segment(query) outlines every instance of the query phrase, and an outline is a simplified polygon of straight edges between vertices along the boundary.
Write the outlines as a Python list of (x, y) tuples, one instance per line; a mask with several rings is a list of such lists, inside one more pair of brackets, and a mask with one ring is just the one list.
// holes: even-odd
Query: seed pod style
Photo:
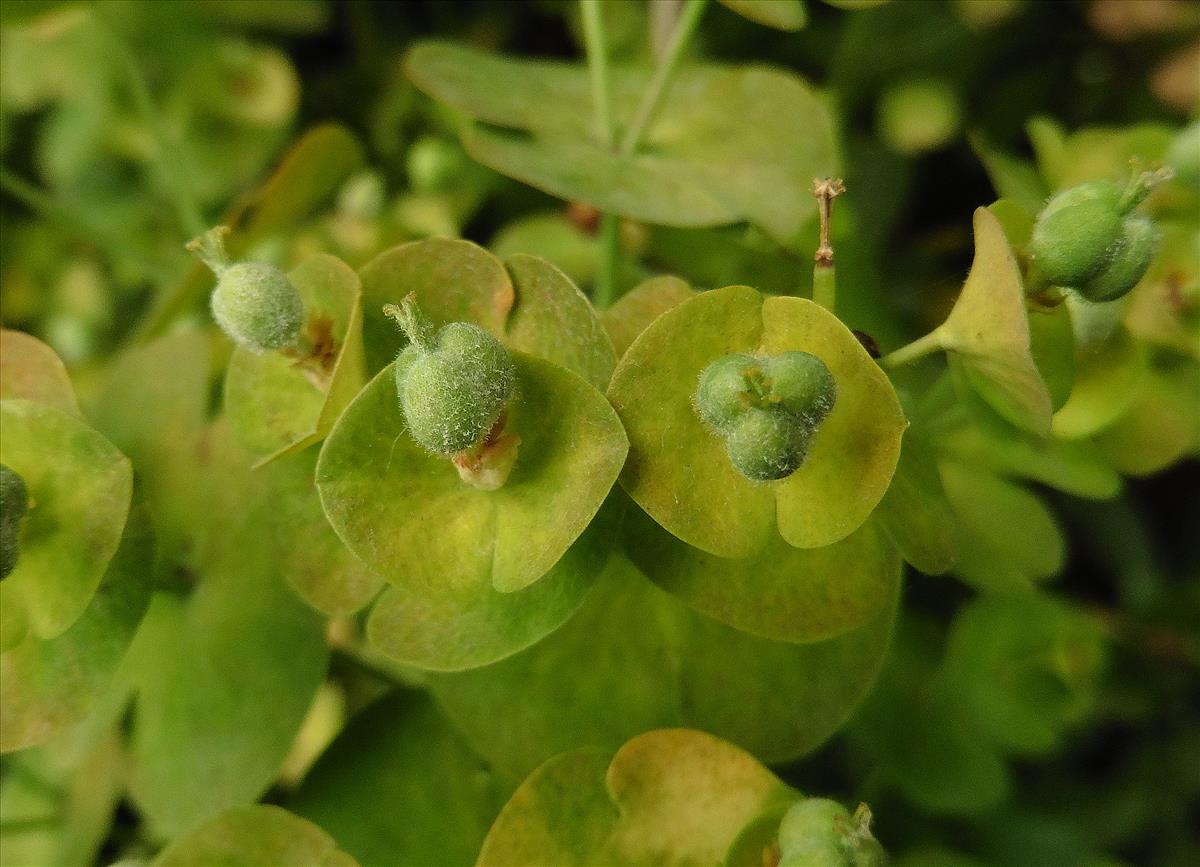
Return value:
[(513, 398), (516, 386), (516, 371), (508, 352), (496, 338), (476, 325), (460, 322), (450, 323), (435, 332), (421, 314), (411, 294), (400, 306), (389, 305), (384, 310), (399, 322), (411, 342), (396, 358), (394, 376), (400, 405), (413, 438), (430, 453), (448, 457), (481, 446)]
[(6, 465), (0, 464), (0, 580), (7, 577), (15, 568), (19, 559), (19, 537), (20, 525), (28, 506), (28, 493), (23, 479), (18, 473)]
[(1109, 181), (1096, 181), (1069, 188), (1051, 199), (1038, 215), (1031, 237), (1029, 251), (1043, 274), (1053, 283), (1060, 286), (1077, 287), (1097, 274), (1108, 264), (1111, 254), (1121, 235), (1123, 214), (1120, 209), (1122, 190)]
[(759, 360), (747, 354), (734, 354), (721, 357), (712, 362), (702, 371), (694, 401), (695, 407), (702, 420), (717, 431), (728, 431), (734, 422), (752, 406), (751, 399), (755, 378), (759, 376)]
[(870, 831), (870, 810), (863, 803), (852, 816), (840, 803), (822, 798), (807, 798), (792, 806), (781, 821), (778, 840), (781, 857), (778, 867), (884, 867), (888, 861), (886, 853)]
[(745, 354), (732, 354), (715, 359), (702, 372), (693, 400), (697, 416), (724, 439), (729, 460), (741, 474), (752, 481), (770, 481), (788, 477), (802, 465), (816, 429), (832, 409), (836, 398), (836, 383), (826, 365), (817, 357), (802, 351), (788, 351), (772, 357), (760, 358)]
[(229, 231), (226, 227), (217, 227), (189, 243), (188, 248), (199, 255), (217, 277), (217, 283), (211, 297), (211, 307), (214, 318), (227, 335), (241, 346), (260, 354), (289, 347), (296, 342), (304, 322), (303, 302), (298, 292), (284, 273), (272, 265), (256, 262), (230, 263), (221, 238)]
[(1142, 217), (1131, 217), (1125, 221), (1122, 235), (1107, 267), (1079, 287), (1080, 293), (1092, 302), (1104, 302), (1114, 300), (1127, 294), (1143, 277), (1151, 264), (1157, 245), (1158, 238), (1156, 230), (1150, 220)]

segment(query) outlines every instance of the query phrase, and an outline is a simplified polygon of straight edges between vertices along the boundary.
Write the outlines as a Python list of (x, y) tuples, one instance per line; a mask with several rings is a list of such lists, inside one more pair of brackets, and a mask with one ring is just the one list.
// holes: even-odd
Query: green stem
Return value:
[(830, 312), (834, 313), (836, 294), (836, 270), (834, 266), (817, 263), (814, 267), (813, 278), (812, 300)]
[(597, 138), (604, 147), (612, 149), (615, 137), (610, 108), (608, 54), (606, 33), (601, 13), (599, 0), (580, 0), (592, 93), (593, 109)]
[(879, 359), (880, 365), (886, 368), (895, 368), (919, 359), (944, 348), (941, 341), (940, 326), (939, 328)]
[(124, 67), (133, 98), (155, 141), (155, 165), (173, 201), (181, 227), (188, 237), (196, 237), (202, 234), (206, 227), (201, 210), (193, 195), (189, 181), (190, 171), (186, 164), (182, 147), (170, 136), (157, 111), (147, 82), (136, 57), (120, 34), (105, 21), (102, 26), (115, 55)]
[[(580, 0), (589, 69), (597, 140), (605, 148), (611, 150), (615, 142), (615, 132), (611, 114), (607, 39), (599, 0)], [(599, 233), (600, 244), (598, 265), (593, 297), (596, 306), (603, 308), (612, 304), (616, 297), (616, 274), (619, 251), (619, 218), (608, 212), (601, 214)]]
[(658, 65), (631, 124), (626, 130), (621, 142), (619, 152), (624, 155), (632, 154), (637, 150), (656, 115), (665, 96), (667, 87), (677, 69), (686, 47), (697, 28), (708, 0), (689, 0), (672, 35), (662, 62)]
[(619, 249), (619, 238), (620, 220), (616, 215), (606, 212), (601, 215), (599, 230), (600, 251), (594, 296), (595, 305), (601, 309), (611, 306), (616, 300), (616, 271)]

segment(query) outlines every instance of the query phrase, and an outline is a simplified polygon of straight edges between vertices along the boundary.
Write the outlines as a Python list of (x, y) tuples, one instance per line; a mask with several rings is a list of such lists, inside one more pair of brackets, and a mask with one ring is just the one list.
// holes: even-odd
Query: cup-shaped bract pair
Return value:
[(838, 802), (823, 798), (807, 798), (791, 806), (780, 824), (778, 843), (780, 854), (779, 867), (882, 867), (888, 863), (887, 853), (870, 832), (871, 812), (864, 803), (852, 814)]
[(702, 372), (695, 396), (696, 409), (701, 418), (725, 439), (729, 459), (741, 474), (754, 481), (769, 481), (787, 477), (797, 470), (807, 455), (810, 440), (817, 428), (832, 409), (836, 398), (836, 384), (826, 365), (816, 356), (800, 351), (790, 351), (765, 359), (741, 353), (728, 355), (714, 361)]
[(1149, 267), (1158, 242), (1157, 232), (1150, 219), (1133, 213), (1134, 209), (1167, 174), (1146, 172), (1138, 176), (1125, 189), (1107, 180), (1088, 182), (1065, 190), (1050, 200), (1037, 217), (1030, 241), (1031, 256), (1045, 277), (1057, 285), (1074, 289), (1091, 302), (1112, 301), (1125, 295), (1140, 281)]
[(20, 525), (28, 506), (28, 494), (23, 478), (8, 466), (0, 464), (0, 580), (7, 577), (14, 569), (19, 559), (19, 537)]
[(777, 534), (795, 548), (819, 548), (841, 541), (864, 523), (890, 483), (906, 422), (891, 384), (851, 332), (832, 314), (807, 299), (763, 296), (748, 287), (734, 286), (705, 292), (661, 315), (634, 341), (615, 372), (608, 394), (631, 437), (631, 456), (621, 480), (635, 501), (664, 528), (685, 542), (719, 557), (743, 558), (760, 552)]
[(188, 243), (187, 248), (197, 254), (217, 277), (217, 283), (211, 297), (211, 309), (216, 322), (234, 342), (258, 354), (285, 349), (296, 342), (304, 322), (304, 307), (300, 294), (281, 270), (267, 263), (255, 262), (230, 263), (222, 238), (230, 231), (227, 227), (216, 227)]

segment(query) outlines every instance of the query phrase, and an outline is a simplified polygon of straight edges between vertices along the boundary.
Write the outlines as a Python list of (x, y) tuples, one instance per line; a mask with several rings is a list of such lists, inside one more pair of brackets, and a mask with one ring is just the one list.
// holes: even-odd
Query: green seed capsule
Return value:
[(787, 414), (779, 411), (753, 408), (749, 410), (733, 424), (727, 436), (726, 446), (731, 462), (742, 475), (754, 481), (769, 481), (784, 478), (800, 467), (806, 455), (812, 429), (798, 422)]
[(759, 370), (759, 359), (743, 354), (733, 354), (716, 359), (702, 371), (695, 397), (695, 407), (702, 420), (718, 431), (728, 431), (736, 420), (752, 407), (753, 383)]
[(812, 427), (818, 425), (832, 411), (836, 398), (836, 383), (827, 366), (817, 357), (805, 352), (793, 351), (783, 353), (766, 361), (763, 366), (764, 377), (767, 384), (769, 404), (776, 405), (800, 421)]
[(448, 457), (477, 447), (483, 442), (513, 397), (516, 385), (515, 367), (507, 351), (497, 339), (477, 326), (463, 322), (450, 323), (434, 333), (417, 310), (410, 295), (401, 308), (389, 307), (389, 314), (397, 318), (412, 342), (398, 356), (394, 369), (397, 392), (408, 427), (415, 440), (430, 453)]
[(1029, 251), (1040, 269), (1051, 282), (1057, 285), (1072, 287), (1079, 286), (1103, 270), (1120, 238), (1122, 229), (1122, 190), (1116, 185), (1106, 181), (1096, 181), (1073, 187), (1052, 198), (1038, 216), (1030, 242)]
[(870, 831), (870, 810), (863, 805), (852, 815), (839, 803), (824, 798), (807, 798), (792, 806), (781, 821), (778, 841), (781, 854), (780, 867), (884, 867), (888, 861), (886, 853)]
[(217, 283), (211, 298), (211, 307), (214, 318), (227, 335), (241, 346), (257, 353), (283, 349), (295, 344), (304, 323), (304, 307), (299, 293), (282, 271), (267, 263), (247, 262), (230, 264), (221, 239), (228, 229), (218, 227), (189, 243), (188, 248), (196, 252), (217, 276)]
[(23, 479), (18, 473), (6, 465), (0, 464), (0, 580), (7, 577), (15, 568), (19, 559), (19, 537), (20, 525), (28, 506), (28, 493)]
[(1146, 273), (1154, 256), (1159, 236), (1150, 220), (1142, 217), (1130, 217), (1125, 222), (1122, 236), (1108, 266), (1098, 274), (1078, 288), (1082, 295), (1092, 302), (1112, 301), (1123, 296), (1133, 289)]

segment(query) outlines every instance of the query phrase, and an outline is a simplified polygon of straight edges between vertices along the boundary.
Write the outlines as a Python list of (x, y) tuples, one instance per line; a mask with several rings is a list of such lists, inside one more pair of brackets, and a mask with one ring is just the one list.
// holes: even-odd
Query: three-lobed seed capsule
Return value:
[(714, 360), (702, 371), (694, 401), (695, 408), (701, 419), (725, 439), (728, 456), (736, 469), (747, 478), (756, 481), (769, 481), (784, 478), (796, 471), (804, 462), (812, 436), (833, 407), (836, 397), (836, 383), (826, 365), (817, 357), (805, 352), (791, 351), (768, 358), (761, 358), (746, 354), (731, 354)]
[(1143, 173), (1124, 189), (1109, 181), (1092, 181), (1069, 188), (1052, 198), (1038, 215), (1030, 240), (1029, 251), (1033, 260), (1046, 278), (1055, 285), (1074, 289), (1087, 299), (1096, 302), (1112, 301), (1128, 293), (1145, 276), (1157, 246), (1157, 234), (1150, 220), (1133, 213), (1133, 209), (1147, 196), (1154, 185), (1164, 177), (1163, 173)]

